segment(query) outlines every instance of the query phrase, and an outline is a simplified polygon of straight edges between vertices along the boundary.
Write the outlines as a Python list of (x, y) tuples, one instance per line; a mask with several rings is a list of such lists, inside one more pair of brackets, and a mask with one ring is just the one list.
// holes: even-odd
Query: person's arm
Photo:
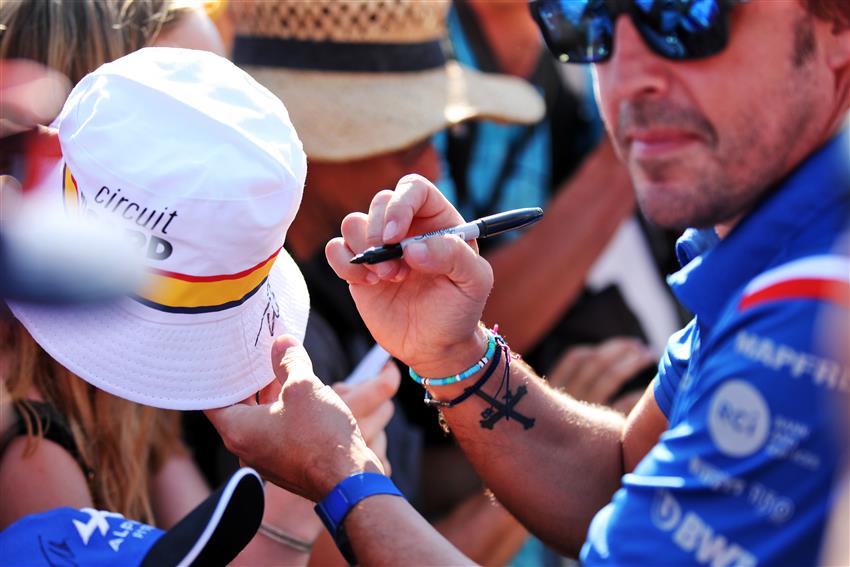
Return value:
[(484, 312), (484, 321), (497, 324), (509, 332), (512, 348), (518, 352), (528, 352), (558, 320), (582, 290), (588, 272), (623, 221), (635, 210), (635, 198), (626, 170), (617, 158), (607, 138), (593, 150), (580, 167), (559, 189), (546, 209), (544, 219), (517, 238), (485, 255), (495, 274), (495, 283)]
[(93, 500), (84, 473), (68, 451), (55, 442), (45, 439), (37, 439), (37, 445), (31, 453), (27, 452), (27, 438), (22, 436), (12, 440), (0, 458), (0, 485), (2, 492), (2, 506), (0, 506), (0, 530), (24, 516), (63, 506), (75, 508), (93, 507)]
[[(495, 405), (496, 419), (484, 420), (485, 411), (495, 406), (475, 395), (453, 408), (442, 410), (449, 426), (478, 474), (504, 505), (521, 523), (545, 542), (568, 554), (577, 554), (593, 515), (607, 503), (618, 486), (623, 470), (621, 439), (624, 426), (624, 418), (614, 411), (581, 403), (550, 387), (518, 359), (510, 364), (510, 388), (517, 402), (509, 409)], [(505, 361), (500, 361), (500, 367), (482, 389), (501, 404), (505, 404), (501, 373)], [(458, 397), (468, 383), (430, 388), (434, 399), (447, 400)]]
[(498, 502), (486, 494), (478, 493), (467, 498), (454, 508), (448, 516), (434, 523), (434, 528), (462, 553), (477, 564), (490, 566), (505, 565), (516, 555), (528, 536), (528, 531)]
[(360, 565), (402, 565), (409, 564), (457, 566), (476, 564), (454, 547), (406, 501), (396, 497), (380, 495), (368, 498), (352, 510), (345, 522), (345, 528)]
[(312, 510), (313, 504), (309, 500), (278, 487), (270, 483), (265, 484), (265, 508), (260, 530), (246, 547), (233, 562), (234, 566), (276, 565), (297, 566), (305, 566), (310, 556), (310, 550), (305, 549), (302, 544), (311, 545), (323, 530), (321, 522)]
[(158, 528), (169, 529), (189, 513), (209, 495), (210, 489), (194, 462), (185, 449), (174, 453), (166, 459), (161, 468), (151, 478), (149, 484), (149, 490), (151, 505)]
[[(373, 200), (368, 215), (350, 214), (342, 224), (343, 238), (332, 240), (327, 248), (328, 259), (338, 275), (350, 283), (350, 290), (367, 325), (381, 345), (425, 377), (449, 376), (473, 365), (485, 351), (486, 337), (478, 321), (493, 280), (487, 262), (477, 254), (475, 243), (466, 244), (456, 237), (437, 237), (407, 246), (403, 259), (383, 263), (379, 274), (374, 266), (349, 264), (350, 257), (370, 246), (460, 223), (461, 217), (432, 184), (419, 176), (403, 177), (395, 191), (380, 192)], [(527, 391), (512, 409), (535, 424), (526, 429), (519, 420), (497, 420), (491, 430), (478, 424), (489, 405), (476, 396), (443, 413), (476, 471), (511, 513), (533, 532), (563, 550), (574, 553), (583, 540), (590, 519), (612, 496), (623, 470), (623, 417), (612, 411), (588, 406), (551, 389), (520, 361), (511, 364), (511, 390), (516, 397), (521, 386)], [(465, 382), (431, 389), (435, 399), (455, 399), (474, 379)], [(501, 381), (498, 369), (483, 391), (494, 396)], [(631, 418), (640, 422), (642, 413)]]
[(622, 410), (614, 404), (619, 401), (615, 396), (632, 394), (620, 391), (633, 378), (642, 371), (656, 368), (658, 358), (637, 338), (620, 336), (611, 338), (597, 345), (578, 345), (571, 347), (565, 352), (546, 376), (547, 380), (552, 387), (562, 390), (575, 399), (595, 404), (606, 405), (627, 414), (637, 402), (642, 392), (637, 391), (637, 397)]
[[(473, 365), (481, 356), (486, 340), (479, 322), (492, 282), (492, 270), (475, 248), (454, 237), (437, 237), (407, 247), (404, 258), (378, 267), (349, 264), (352, 257), (369, 246), (457, 224), (463, 219), (431, 183), (418, 176), (407, 176), (394, 191), (380, 192), (373, 201), (369, 215), (351, 214), (342, 223), (343, 238), (331, 240), (325, 251), (336, 274), (350, 283), (350, 290), (370, 331), (382, 346), (424, 376), (446, 376)], [(623, 417), (614, 412), (586, 406), (546, 386), (526, 365), (516, 362), (511, 365), (511, 387), (516, 396), (523, 385), (528, 393), (511, 408), (535, 422), (526, 430), (518, 418), (495, 420), (492, 431), (479, 426), (484, 402), (474, 397), (445, 413), (461, 444), (487, 485), (516, 517), (564, 550), (574, 550), (583, 539), (587, 522), (616, 489), (623, 466)], [(276, 484), (318, 502), (340, 482), (358, 472), (383, 472), (378, 457), (369, 450), (347, 405), (313, 375), (308, 356), (291, 336), (277, 339), (272, 352), (273, 367), (283, 385), (278, 402), (265, 406), (239, 405), (207, 412), (229, 449)], [(468, 560), (400, 498), (387, 496), (367, 497), (351, 511), (344, 525), (362, 564), (401, 564), (413, 557), (422, 564), (461, 564)], [(444, 400), (458, 394), (463, 387), (457, 383), (434, 395)], [(499, 374), (484, 389), (494, 395)], [(642, 421), (641, 414), (633, 414), (630, 419)]]
[[(369, 449), (349, 408), (335, 392), (315, 377), (307, 353), (294, 337), (284, 336), (277, 339), (272, 350), (273, 368), (283, 385), (276, 403), (257, 405), (240, 404), (205, 412), (222, 437), (226, 447), (272, 482), (313, 501), (320, 501), (341, 481), (358, 472), (384, 473), (379, 457)], [(403, 499), (392, 496), (373, 496), (362, 501), (349, 512), (344, 524), (360, 564), (367, 565), (399, 565), (409, 563), (412, 556), (421, 564), (463, 565), (472, 563), (448, 542)]]

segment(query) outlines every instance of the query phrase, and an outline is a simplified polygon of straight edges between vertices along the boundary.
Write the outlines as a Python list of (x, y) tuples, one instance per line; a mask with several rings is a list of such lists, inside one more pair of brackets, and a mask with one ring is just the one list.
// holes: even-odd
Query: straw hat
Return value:
[(444, 48), (448, 3), (443, 1), (363, 0), (241, 0), (231, 5), (237, 34), (232, 60), (284, 101), (310, 159), (329, 161), (349, 161), (401, 149), (450, 126), (475, 117), (513, 123), (534, 123), (544, 115), (543, 100), (527, 82), (508, 76), (482, 73), (445, 59)]
[(306, 156), (281, 101), (228, 60), (200, 50), (148, 47), (107, 64), (86, 76), (72, 91), (58, 119), (63, 162), (38, 191), (46, 203), (75, 215), (119, 228), (142, 252), (151, 283), (136, 295), (102, 305), (56, 306), (8, 302), (13, 312), (43, 349), (68, 369), (95, 386), (131, 401), (169, 409), (207, 409), (235, 403), (257, 392), (274, 379), (269, 349), (277, 334), (289, 333), (303, 339), (309, 307), (307, 288), (300, 271), (282, 247), (287, 230), (299, 207), (306, 173)]

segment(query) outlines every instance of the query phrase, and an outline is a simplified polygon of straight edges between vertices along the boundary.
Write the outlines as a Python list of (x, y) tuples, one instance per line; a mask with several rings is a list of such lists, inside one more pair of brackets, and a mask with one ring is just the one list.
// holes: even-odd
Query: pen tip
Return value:
[(350, 261), (351, 264), (361, 264), (365, 262), (366, 261), (366, 257), (365, 255), (361, 253), (354, 256)]

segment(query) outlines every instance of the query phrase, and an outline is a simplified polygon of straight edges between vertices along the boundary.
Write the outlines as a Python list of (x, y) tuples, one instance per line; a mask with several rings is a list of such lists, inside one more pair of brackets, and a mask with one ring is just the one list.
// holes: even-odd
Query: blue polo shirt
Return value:
[(850, 132), (844, 130), (779, 184), (722, 242), (710, 231), (687, 231), (676, 247), (684, 267), (667, 280), (678, 298), (696, 317), (670, 339), (653, 386), (657, 404), (669, 420), (669, 428), (633, 472), (622, 477), (622, 487), (592, 521), (581, 558), (588, 565), (710, 565), (714, 567), (762, 565), (813, 565), (817, 560), (821, 536), (830, 507), (832, 481), (847, 446), (846, 396), (848, 391), (848, 369), (827, 346), (830, 338), (825, 320), (832, 316), (848, 317), (850, 298), (850, 263), (846, 254), (836, 252), (835, 244), (850, 218)]

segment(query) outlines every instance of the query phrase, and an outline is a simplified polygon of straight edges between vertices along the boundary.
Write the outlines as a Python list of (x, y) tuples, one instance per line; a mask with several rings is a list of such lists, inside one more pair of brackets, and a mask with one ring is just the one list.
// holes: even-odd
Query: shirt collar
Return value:
[(836, 205), (836, 201), (850, 197), (850, 128), (845, 128), (824, 146), (809, 157), (723, 239), (719, 240), (711, 229), (698, 230), (688, 229), (677, 244), (677, 254), (684, 265), (682, 269), (668, 277), (668, 283), (681, 302), (707, 325), (713, 325), (733, 293), (768, 266), (785, 245), (785, 236), (795, 234), (799, 228), (811, 223), (813, 218)]

